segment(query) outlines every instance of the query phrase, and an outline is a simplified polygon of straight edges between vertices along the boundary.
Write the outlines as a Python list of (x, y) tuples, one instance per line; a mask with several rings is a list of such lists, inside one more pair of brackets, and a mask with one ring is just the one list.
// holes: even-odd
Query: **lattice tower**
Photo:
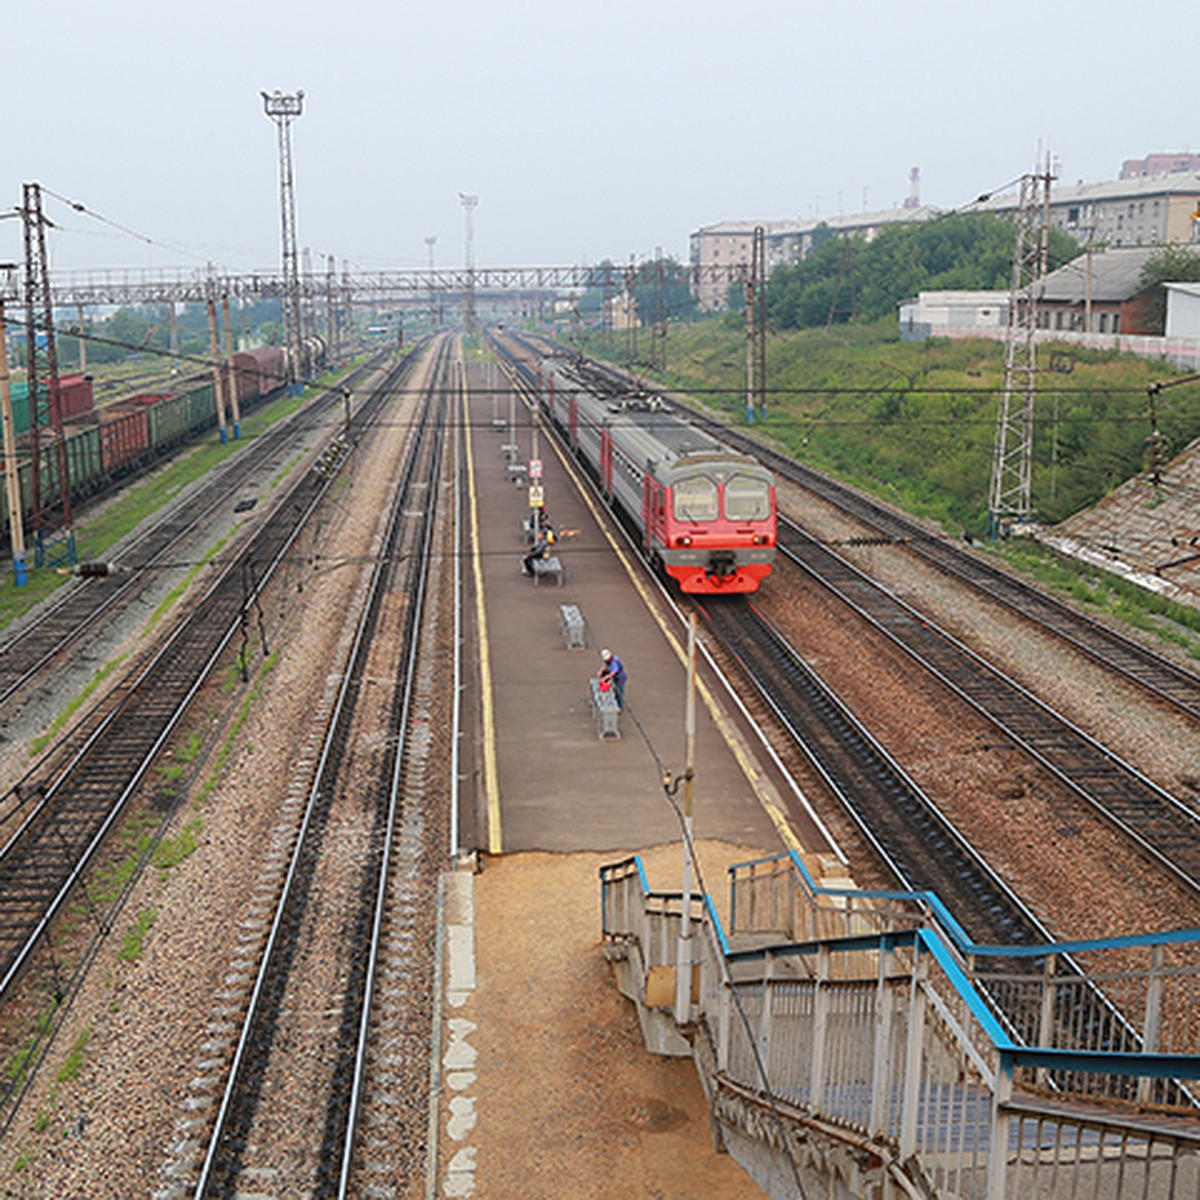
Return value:
[(1027, 521), (1032, 514), (1031, 481), (1036, 373), (1036, 334), (1039, 302), (1047, 266), (1049, 233), (1048, 212), (1052, 174), (1048, 171), (1024, 176), (1021, 181), (1005, 347), (1005, 366), (997, 423), (989, 498), (988, 533), (994, 537), (1010, 524)]

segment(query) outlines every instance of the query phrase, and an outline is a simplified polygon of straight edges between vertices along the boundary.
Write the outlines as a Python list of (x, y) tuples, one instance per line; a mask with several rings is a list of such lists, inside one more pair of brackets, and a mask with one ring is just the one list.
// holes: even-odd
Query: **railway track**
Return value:
[[(266, 464), (280, 458), (305, 435), (301, 425), (327, 414), (342, 402), (340, 391), (329, 391), (303, 410), (303, 422), (296, 416), (275, 425), (255, 439), (166, 514), (138, 533), (113, 559), (118, 573), (101, 578), (76, 581), (64, 588), (38, 614), (0, 644), (0, 716), (60, 657), (87, 637), (103, 621), (109, 621), (140, 592), (145, 573), (168, 561), (174, 550), (236, 494)], [(371, 363), (357, 369), (341, 386), (359, 383), (376, 365)]]
[[(769, 465), (779, 477), (797, 485), (844, 513), (882, 539), (899, 543), (940, 572), (1050, 634), (1154, 696), (1159, 701), (1200, 722), (1200, 677), (1139, 641), (1061, 601), (965, 547), (931, 533), (925, 526), (705, 413), (672, 397), (698, 424), (723, 441)], [(595, 381), (615, 394), (627, 392), (632, 380), (613, 368), (592, 364)]]
[[(15, 799), (21, 824), (0, 854), (0, 1002), (4, 1001), (139, 787), (206, 677), (241, 630), (257, 598), (333, 482), (338, 471), (310, 469), (297, 480), (239, 553), (227, 564), (188, 617), (151, 657), (84, 721), (69, 748), (24, 783)], [(396, 368), (353, 418), (356, 431), (370, 424), (408, 363)], [(343, 460), (347, 446), (337, 452)]]
[[(884, 862), (908, 891), (933, 893), (975, 946), (1037, 946), (1052, 944), (1055, 939), (848, 710), (751, 601), (730, 600), (695, 604), (727, 652), (734, 657), (785, 730), (811, 762)], [(1144, 1048), (1135, 1021), (1127, 1018), (1098, 986), (1084, 983), (1084, 973), (1069, 955), (1057, 956), (1059, 975), (1075, 981), (1071, 1002), (1048, 1012), (1014, 980), (1037, 975), (1045, 966), (1039, 958), (1019, 960), (1002, 955), (983, 958), (974, 967), (975, 983), (989, 999), (999, 1019), (1018, 1041), (1128, 1053)], [(1172, 1105), (1193, 1108), (1197, 1099), (1178, 1081), (1163, 1082), (1164, 1094)], [(958, 930), (949, 930), (952, 941), (967, 955)], [(1052, 1071), (1045, 1082), (1053, 1092), (1058, 1080)]]
[(1123, 834), (1149, 859), (1194, 891), (1200, 893), (1200, 822), (1190, 809), (967, 648), (826, 547), (791, 526), (781, 532), (781, 551), (991, 722)]
[[(426, 606), (448, 406), (445, 397), (450, 342), (442, 347), (436, 382), (416, 427), (380, 554), (362, 605), (342, 681), (300, 818), (284, 883), (193, 1194), (200, 1197), (250, 1194), (269, 1181), (270, 1193), (327, 1196), (365, 1195), (385, 1183), (393, 1193), (419, 1184), (424, 1172), (423, 1139), (411, 1135), (428, 1117), (426, 1056), (402, 1053), (418, 1038), (427, 1054), (429, 1029), (421, 981), (432, 969), (417, 930), (429, 927), (434, 854), (429, 834), (435, 818), (428, 779), (436, 704), (431, 678), (437, 654), (425, 651), (437, 614)], [(362, 753), (364, 738), (383, 748), (377, 754)]]

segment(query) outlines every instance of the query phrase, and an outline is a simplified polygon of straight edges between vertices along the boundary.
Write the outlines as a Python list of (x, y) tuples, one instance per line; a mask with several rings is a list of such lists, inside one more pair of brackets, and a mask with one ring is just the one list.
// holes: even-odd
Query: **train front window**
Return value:
[(711, 479), (701, 476), (676, 481), (673, 490), (673, 511), (676, 520), (699, 522), (715, 520), (718, 515), (717, 487)]
[(725, 483), (725, 515), (727, 519), (737, 521), (751, 521), (767, 519), (770, 515), (770, 487), (766, 480), (749, 475), (735, 474)]

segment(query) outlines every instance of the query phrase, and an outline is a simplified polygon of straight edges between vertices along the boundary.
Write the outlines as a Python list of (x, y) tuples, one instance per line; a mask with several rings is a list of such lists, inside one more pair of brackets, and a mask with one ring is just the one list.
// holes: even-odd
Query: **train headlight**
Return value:
[(752, 540), (752, 545), (760, 546), (769, 544), (770, 539), (768, 535), (759, 534), (754, 536)]
[(676, 541), (676, 545), (680, 547), (690, 547), (692, 544), (692, 538), (686, 535), (677, 537)]

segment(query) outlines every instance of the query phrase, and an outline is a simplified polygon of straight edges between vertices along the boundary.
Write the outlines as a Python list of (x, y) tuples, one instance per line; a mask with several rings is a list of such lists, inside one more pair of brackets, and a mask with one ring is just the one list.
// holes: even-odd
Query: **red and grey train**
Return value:
[(607, 501), (633, 523), (645, 550), (686, 593), (731, 594), (754, 592), (772, 569), (776, 543), (776, 499), (773, 475), (766, 467), (728, 447), (674, 413), (666, 402), (656, 397), (601, 397), (594, 394), (566, 359), (553, 358), (542, 361), (544, 400), (554, 421), (595, 476)]

